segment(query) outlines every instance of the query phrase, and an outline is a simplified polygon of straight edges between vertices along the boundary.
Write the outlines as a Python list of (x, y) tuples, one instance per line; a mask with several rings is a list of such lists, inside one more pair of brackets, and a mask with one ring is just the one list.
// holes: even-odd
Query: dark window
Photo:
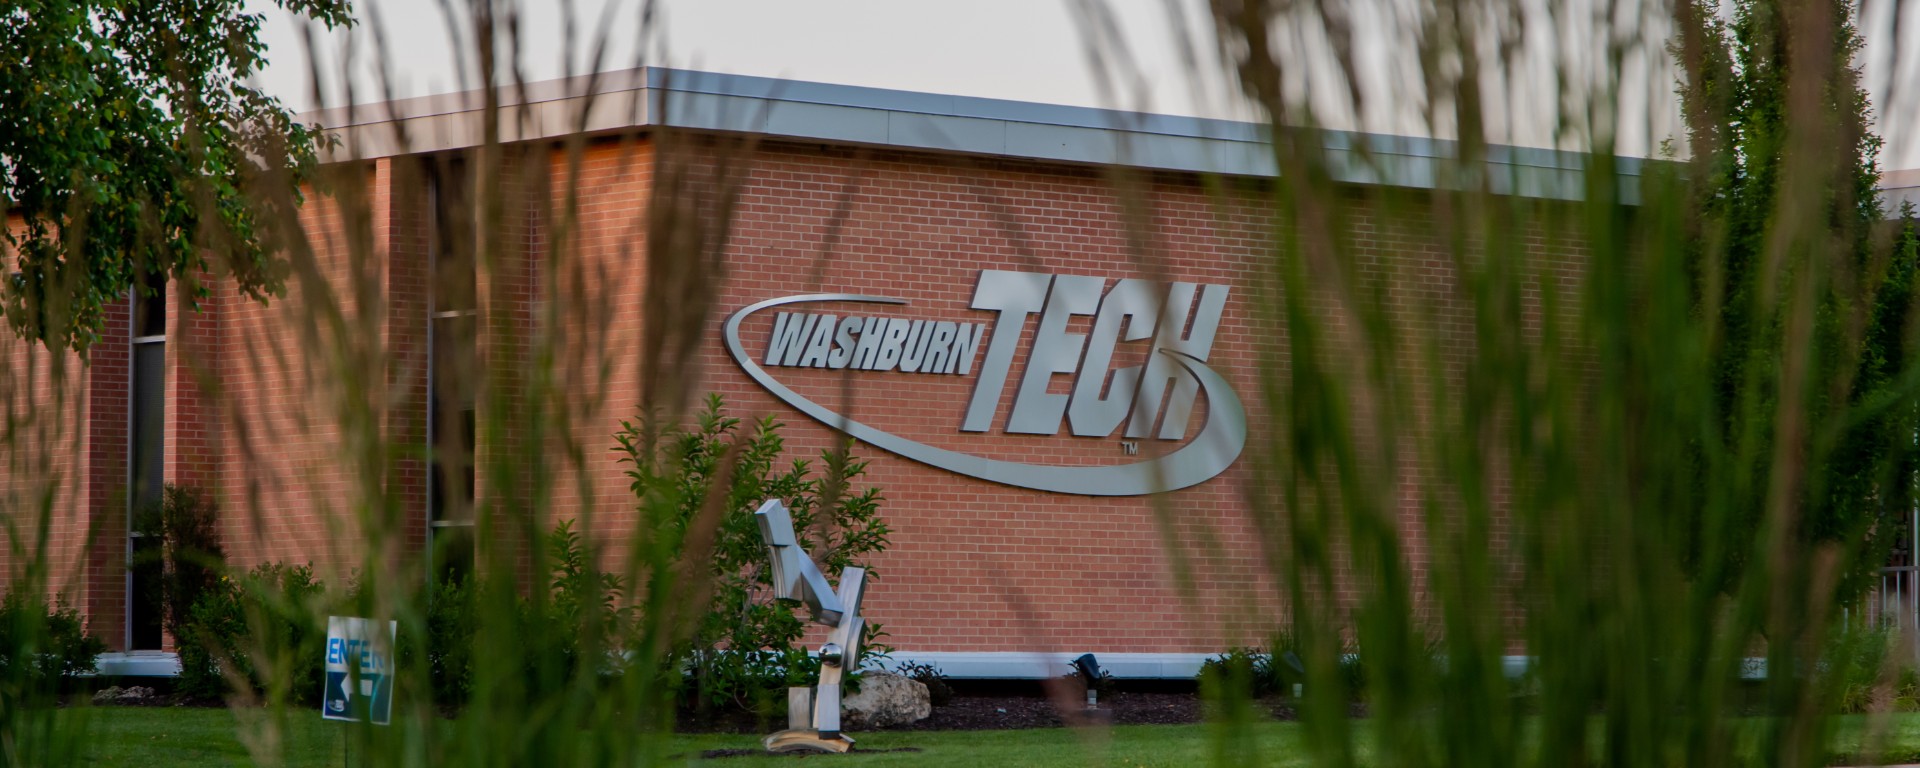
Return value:
[(135, 295), (133, 301), (133, 335), (136, 340), (149, 337), (164, 336), (166, 332), (166, 323), (165, 280), (164, 276), (155, 275), (146, 277), (141, 281), (141, 285), (134, 289)]
[(164, 277), (143, 280), (132, 298), (132, 346), (129, 438), (128, 645), (133, 650), (154, 650), (162, 647), (161, 579), (159, 513), (164, 488), (165, 434), (165, 354), (166, 310)]
[(431, 355), (428, 418), (431, 465), (428, 500), (431, 564), (435, 578), (464, 578), (472, 572), (474, 557), (474, 517), (477, 384), (480, 380), (477, 351), (477, 274), (474, 250), (474, 218), (466, 163), (456, 159), (437, 163), (428, 177), (435, 218), (431, 251), (432, 274), (429, 329)]
[(156, 506), (160, 500), (164, 481), (165, 341), (155, 341), (134, 344), (132, 377), (131, 500), (136, 511)]

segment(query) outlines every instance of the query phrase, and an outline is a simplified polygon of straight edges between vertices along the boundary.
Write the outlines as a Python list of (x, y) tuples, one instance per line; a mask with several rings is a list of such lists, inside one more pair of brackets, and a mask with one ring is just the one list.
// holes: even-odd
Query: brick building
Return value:
[[(529, 349), (554, 349), (551, 384), (564, 403), (538, 451), (565, 443), (544, 496), (556, 515), (590, 514), (594, 531), (618, 535), (633, 523), (628, 480), (608, 449), (645, 394), (724, 395), (733, 414), (781, 419), (793, 455), (814, 455), (836, 440), (830, 422), (856, 435), (894, 533), (865, 608), (904, 658), (934, 660), (953, 676), (1040, 676), (1061, 672), (1040, 654), (1094, 651), (1119, 676), (1189, 676), (1204, 655), (1266, 637), (1280, 610), (1243, 494), (1266, 423), (1255, 376), (1262, 349), (1285, 348), (1260, 328), (1261, 270), (1280, 229), (1262, 193), (1275, 167), (1261, 127), (1249, 124), (652, 69), (580, 80), (535, 84), (513, 97), (497, 130), (510, 156), (488, 195), (461, 183), (485, 136), (475, 95), (436, 96), (307, 116), (342, 136), (326, 193), (310, 196), (301, 219), (322, 274), (264, 306), (219, 285), (191, 312), (175, 289), (163, 303), (120, 301), (85, 367), (70, 367), (10, 400), (9, 408), (64, 416), (43, 419), (57, 512), (48, 543), (55, 580), (117, 650), (156, 651), (167, 645), (127, 570), (129, 510), (169, 483), (204, 487), (230, 512), (222, 532), (233, 563), (308, 562), (337, 577), (368, 545), (353, 533), (357, 484), (385, 482), (406, 535), (381, 545), (412, 551), (470, 535), (467, 495), (496, 492), (431, 445), (505, 451), (473, 428), (481, 386), (538, 388), (539, 382), (460, 377), (461, 343), (506, 329), (485, 363), (499, 370), (525, 366)], [(1452, 264), (1428, 213), (1352, 218), (1365, 252), (1409, 276), (1392, 290), (1454, 311)], [(1334, 178), (1355, 188), (1432, 189), (1445, 142), (1340, 133), (1329, 138)], [(1578, 195), (1578, 160), (1547, 151), (1495, 148), (1488, 171), (1498, 192), (1552, 200)], [(712, 296), (713, 312), (686, 342), (687, 363), (665, 376), (645, 363), (673, 356), (647, 344), (647, 324), (669, 322), (661, 285)], [(727, 234), (687, 245), (650, 240), (655, 195), (678, 194), (701, 220), (736, 190)], [(1194, 579), (1191, 595), (1176, 588), (1164, 533), (1173, 531)], [(496, 203), (502, 228), (472, 244), (471, 206)], [(369, 482), (361, 437), (401, 446)], [(1534, 245), (1572, 281), (1580, 257), (1537, 236)], [(722, 270), (674, 270), (660, 252), (691, 258), (712, 249)], [(43, 352), (14, 349), (16, 371), (52, 363)], [(159, 657), (134, 654), (112, 660), (130, 670)], [(473, 266), (475, 248), (492, 249), (491, 271)], [(26, 467), (13, 466), (12, 488), (31, 487)], [(1469, 334), (1442, 313), (1440, 333)], [(1349, 162), (1364, 145), (1378, 162)]]

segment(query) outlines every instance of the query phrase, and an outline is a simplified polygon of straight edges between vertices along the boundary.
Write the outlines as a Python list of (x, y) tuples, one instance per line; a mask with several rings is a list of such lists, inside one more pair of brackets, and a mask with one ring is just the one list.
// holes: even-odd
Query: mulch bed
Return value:
[[(947, 705), (934, 708), (927, 720), (887, 730), (923, 731), (932, 730), (989, 730), (1061, 727), (1069, 724), (1052, 699), (1042, 696), (1012, 695), (981, 695), (977, 696), (955, 696)], [(1101, 697), (1099, 704), (1099, 720), (1115, 724), (1181, 724), (1200, 722), (1203, 717), (1203, 707), (1198, 697), (1190, 693), (1142, 692), (1118, 692)], [(1076, 723), (1080, 712), (1075, 711)]]
[[(1052, 728), (1090, 724), (1152, 725), (1201, 723), (1206, 717), (1206, 706), (1190, 683), (1166, 685), (1141, 684), (1139, 689), (1108, 692), (1100, 697), (1098, 711), (1090, 719), (1081, 712), (1077, 693), (1068, 704), (1065, 716), (1042, 684), (1020, 681), (969, 681), (956, 685), (956, 693), (945, 705), (933, 707), (930, 717), (913, 724), (878, 730), (913, 731), (986, 730)], [(766, 733), (784, 727), (784, 720), (743, 712), (702, 715), (683, 711), (674, 728), (681, 733)], [(119, 706), (165, 707), (170, 706), (222, 707), (221, 701), (188, 699), (162, 687), (154, 696), (142, 700), (115, 702)], [(1295, 720), (1298, 716), (1286, 700), (1277, 699), (1261, 702), (1259, 706), (1276, 720)], [(1365, 704), (1353, 704), (1353, 717), (1366, 718)], [(91, 695), (83, 692), (71, 694), (69, 698), (82, 699)]]
[[(1015, 683), (976, 685), (953, 696), (946, 704), (934, 707), (929, 717), (913, 724), (877, 730), (902, 731), (985, 730), (1046, 728), (1093, 723), (1110, 724), (1183, 724), (1201, 722), (1204, 717), (1204, 705), (1193, 690), (1116, 691), (1100, 697), (1099, 708), (1091, 720), (1083, 718), (1077, 698), (1069, 705), (1066, 717), (1039, 685)], [(784, 721), (776, 722), (743, 713), (704, 716), (684, 712), (675, 729), (681, 732), (709, 732), (759, 733), (784, 727)]]
[[(1207, 707), (1190, 681), (1138, 681), (1100, 696), (1098, 710), (1090, 715), (1082, 711), (1078, 690), (1065, 704), (1064, 713), (1046, 684), (1029, 681), (962, 681), (954, 683), (954, 695), (944, 704), (933, 707), (930, 717), (912, 724), (882, 729), (861, 728), (857, 730), (917, 731), (988, 730), (1052, 728), (1091, 724), (1140, 725), (1190, 724), (1205, 721)], [(674, 730), (690, 733), (764, 733), (784, 727), (785, 722), (741, 712), (702, 715), (683, 712)], [(1299, 719), (1291, 701), (1281, 698), (1263, 700), (1255, 706), (1274, 720), (1289, 721)], [(1365, 703), (1354, 702), (1350, 714), (1355, 719), (1369, 716)]]

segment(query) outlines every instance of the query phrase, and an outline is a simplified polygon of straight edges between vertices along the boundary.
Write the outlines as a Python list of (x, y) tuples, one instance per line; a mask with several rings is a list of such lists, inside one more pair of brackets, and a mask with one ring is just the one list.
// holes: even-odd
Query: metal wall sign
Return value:
[[(763, 388), (807, 415), (864, 442), (912, 460), (971, 477), (1023, 488), (1082, 495), (1127, 496), (1175, 490), (1205, 482), (1230, 466), (1246, 444), (1246, 418), (1242, 403), (1225, 379), (1206, 365), (1230, 291), (1227, 286), (1178, 282), (1164, 285), (1137, 279), (1108, 280), (1089, 276), (982, 270), (970, 307), (985, 314), (975, 323), (904, 317), (908, 302), (901, 298), (845, 293), (793, 295), (759, 302), (738, 310), (724, 322), (724, 341), (737, 364)], [(998, 426), (1008, 435), (1058, 435), (1063, 428), (1076, 437), (1177, 442), (1186, 437), (1198, 397), (1205, 394), (1208, 416), (1195, 437), (1167, 452), (1124, 463), (1097, 466), (1033, 464), (984, 457), (935, 447), (847, 418), (783, 385), (768, 369), (799, 368), (973, 378), (976, 384), (956, 426), (958, 432), (990, 432)], [(773, 309), (772, 330), (761, 347), (750, 354), (740, 332), (747, 318)], [(1152, 344), (1143, 364), (1113, 369), (1117, 346), (1130, 341)], [(871, 384), (913, 398), (911, 377), (876, 377)], [(1000, 398), (1009, 386), (1016, 392), (1011, 410), (1004, 422), (995, 424)], [(1047, 391), (1057, 373), (1075, 376), (1070, 395)], [(1066, 332), (1075, 316), (1092, 317), (1088, 334)], [(869, 304), (865, 311), (843, 315), (849, 305)], [(1027, 328), (1034, 327), (1029, 347), (1021, 348)]]
[(397, 622), (386, 622), (385, 633), (380, 632), (380, 623), (368, 618), (329, 616), (322, 710), (323, 718), (348, 721), (367, 721), (381, 725), (388, 724), (391, 716), (393, 692), (393, 650), (397, 634)]

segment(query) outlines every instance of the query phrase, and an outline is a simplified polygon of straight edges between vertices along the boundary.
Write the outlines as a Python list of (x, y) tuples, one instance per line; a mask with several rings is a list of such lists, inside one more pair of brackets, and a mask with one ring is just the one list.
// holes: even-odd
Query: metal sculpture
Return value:
[(774, 592), (777, 598), (799, 600), (809, 607), (813, 621), (834, 628), (820, 649), (821, 671), (817, 686), (789, 688), (788, 729), (765, 736), (763, 743), (770, 752), (847, 752), (855, 741), (841, 731), (841, 683), (847, 670), (858, 668), (863, 625), (859, 610), (865, 587), (865, 569), (849, 566), (842, 571), (837, 594), (797, 539), (789, 511), (779, 499), (767, 500), (754, 514), (769, 551)]

